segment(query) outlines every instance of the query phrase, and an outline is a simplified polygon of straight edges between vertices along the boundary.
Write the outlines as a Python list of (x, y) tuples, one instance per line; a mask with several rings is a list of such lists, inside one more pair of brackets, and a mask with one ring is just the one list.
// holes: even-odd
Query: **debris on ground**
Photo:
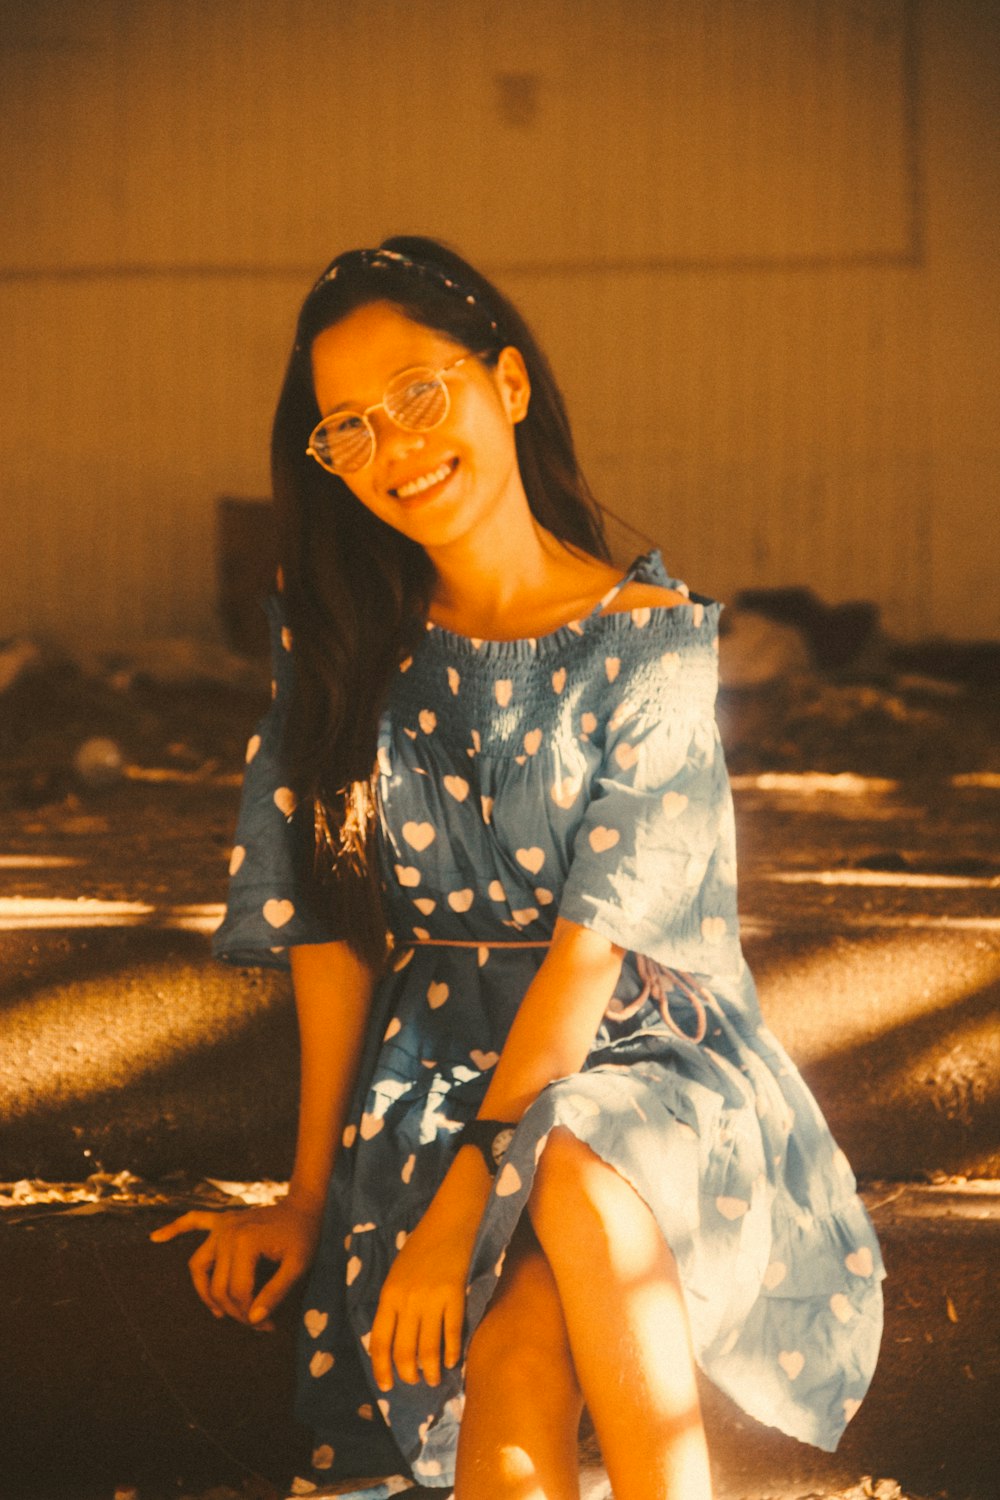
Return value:
[(165, 1206), (176, 1210), (271, 1205), (287, 1193), (287, 1183), (270, 1181), (240, 1182), (212, 1178), (193, 1180), (178, 1175), (155, 1185), (126, 1170), (117, 1173), (95, 1172), (81, 1183), (56, 1183), (33, 1179), (0, 1183), (0, 1207), (5, 1224), (17, 1223), (51, 1213), (73, 1216)]

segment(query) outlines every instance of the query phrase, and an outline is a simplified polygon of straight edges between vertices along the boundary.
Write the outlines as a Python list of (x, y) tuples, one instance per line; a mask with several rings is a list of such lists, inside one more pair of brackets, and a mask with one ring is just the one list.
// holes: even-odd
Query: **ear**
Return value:
[(523, 420), (527, 413), (531, 392), (530, 380), (522, 354), (515, 346), (506, 346), (500, 351), (494, 373), (499, 393), (505, 410), (512, 423), (516, 424)]

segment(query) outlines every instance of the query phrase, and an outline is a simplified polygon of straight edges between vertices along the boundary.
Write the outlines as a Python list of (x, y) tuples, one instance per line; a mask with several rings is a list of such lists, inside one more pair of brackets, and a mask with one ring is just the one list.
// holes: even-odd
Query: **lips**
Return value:
[(401, 500), (415, 499), (444, 484), (457, 469), (459, 461), (457, 457), (445, 461), (433, 468), (425, 470), (390, 489), (390, 494), (395, 498)]

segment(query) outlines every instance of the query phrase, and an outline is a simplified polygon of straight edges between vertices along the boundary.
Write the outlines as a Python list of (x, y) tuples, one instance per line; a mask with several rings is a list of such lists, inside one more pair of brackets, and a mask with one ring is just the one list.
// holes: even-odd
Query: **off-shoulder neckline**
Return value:
[[(637, 617), (670, 617), (682, 626), (701, 625), (704, 608), (717, 607), (711, 599), (691, 593), (686, 584), (668, 574), (659, 549), (654, 548), (637, 557), (613, 587), (605, 593), (590, 612), (536, 636), (505, 638), (473, 637), (454, 631), (431, 620), (426, 621), (427, 639), (480, 654), (519, 655), (557, 646), (582, 637), (601, 627), (614, 631), (634, 626)], [(680, 592), (686, 597), (683, 603), (645, 606), (640, 609), (608, 610), (607, 606), (627, 584), (637, 579)]]

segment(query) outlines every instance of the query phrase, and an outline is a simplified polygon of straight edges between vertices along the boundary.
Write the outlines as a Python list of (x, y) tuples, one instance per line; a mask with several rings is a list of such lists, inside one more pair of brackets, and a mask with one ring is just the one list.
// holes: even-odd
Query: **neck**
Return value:
[(565, 545), (538, 524), (526, 504), (514, 520), (509, 510), (501, 512), (495, 525), (481, 523), (470, 533), (443, 547), (427, 549), (436, 574), (432, 612), (437, 621), (461, 632), (485, 636), (502, 635), (515, 623), (525, 602), (543, 597), (552, 587), (553, 575), (568, 557)]

